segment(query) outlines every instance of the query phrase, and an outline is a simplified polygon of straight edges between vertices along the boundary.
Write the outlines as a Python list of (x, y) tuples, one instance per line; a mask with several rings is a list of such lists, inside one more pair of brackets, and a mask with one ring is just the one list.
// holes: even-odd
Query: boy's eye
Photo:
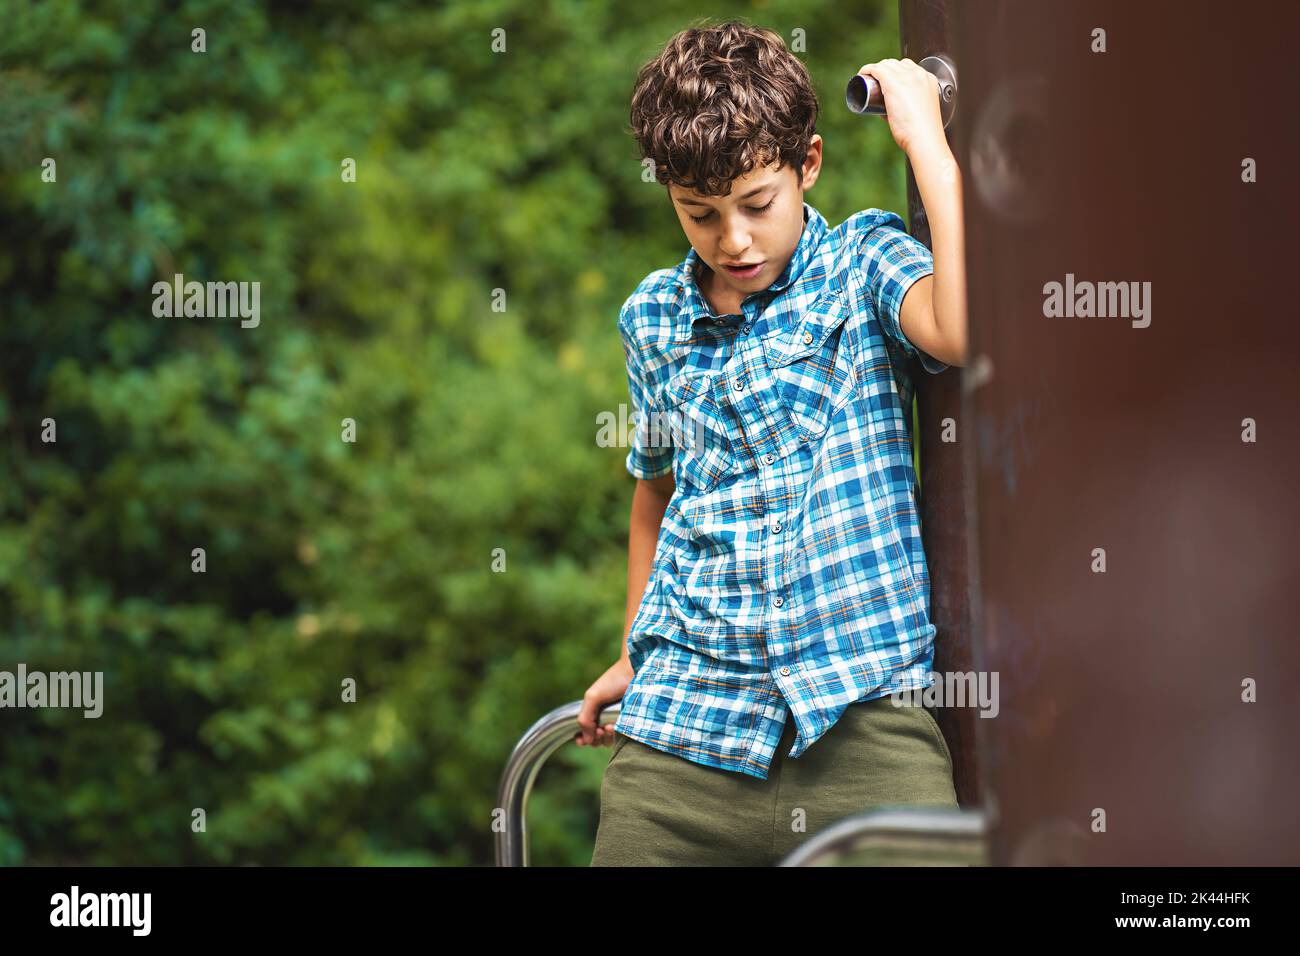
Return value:
[[(745, 207), (755, 214), (762, 214), (768, 211), (773, 205), (775, 201), (774, 196), (767, 204), (761, 207)], [(690, 215), (690, 218), (697, 223), (701, 223), (705, 221), (713, 215), (713, 210), (702, 216), (698, 216)]]

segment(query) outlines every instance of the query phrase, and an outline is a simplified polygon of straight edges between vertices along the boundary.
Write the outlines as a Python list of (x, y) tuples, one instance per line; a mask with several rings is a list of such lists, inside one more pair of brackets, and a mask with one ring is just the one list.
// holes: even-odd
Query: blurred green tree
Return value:
[[(324, 3), (3, 0), (0, 74), (0, 669), (104, 670), (106, 703), (98, 721), (67, 710), (0, 711), (0, 863), (487, 864), (498, 774), (516, 738), (539, 714), (576, 697), (619, 653), (630, 484), (621, 449), (597, 447), (597, 415), (628, 401), (616, 324), (619, 305), (646, 273), (680, 261), (688, 247), (660, 186), (644, 183), (626, 115), (635, 68), (700, 13), (698, 5), (570, 2)], [(806, 61), (823, 101), (826, 170), (809, 199), (834, 224), (867, 205), (904, 210), (904, 164), (884, 125), (842, 109), (843, 80), (865, 62), (898, 53), (895, 5), (817, 0), (730, 5), (710, 11), (804, 36)], [(534, 862), (581, 865), (588, 862), (605, 751), (564, 750), (532, 799)], [(195, 280), (260, 282), (261, 321), (154, 317), (152, 284), (178, 273)], [(192, 549), (206, 549), (206, 572), (191, 571)], [(45, 418), (56, 421), (57, 442), (40, 440)], [(193, 809), (205, 809), (206, 832), (192, 832)], [(191, 50), (196, 28), (206, 30), (206, 53)], [(346, 678), (356, 680), (356, 703), (341, 700)], [(495, 28), (505, 30), (506, 51), (492, 52)], [(45, 158), (55, 160), (55, 182), (42, 181)]]

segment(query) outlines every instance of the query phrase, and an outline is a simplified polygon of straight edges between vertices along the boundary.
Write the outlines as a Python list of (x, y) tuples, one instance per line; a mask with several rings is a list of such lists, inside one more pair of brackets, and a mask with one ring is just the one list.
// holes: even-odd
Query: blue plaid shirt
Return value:
[(785, 270), (768, 289), (745, 297), (739, 314), (715, 317), (696, 284), (697, 267), (706, 268), (692, 248), (683, 263), (648, 275), (624, 304), (619, 320), (636, 429), (626, 468), (640, 480), (674, 473), (676, 489), (667, 507), (647, 585), (627, 639), (634, 674), (614, 728), (632, 739), (695, 762), (765, 779), (787, 719), (798, 729), (789, 757), (796, 758), (831, 728), (849, 703), (930, 685), (935, 629), (928, 619), (929, 581), (920, 533), (910, 439), (911, 390), (906, 359), (915, 356), (929, 373), (948, 367), (913, 347), (900, 330), (900, 307), (909, 286), (934, 270), (931, 252), (905, 232), (899, 216), (875, 208), (859, 212), (831, 231), (818, 210), (805, 203), (803, 235)]

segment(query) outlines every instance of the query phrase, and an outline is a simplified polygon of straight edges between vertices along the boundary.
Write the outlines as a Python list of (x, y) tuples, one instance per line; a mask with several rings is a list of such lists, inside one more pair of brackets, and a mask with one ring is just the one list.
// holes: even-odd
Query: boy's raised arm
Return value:
[(918, 349), (951, 366), (963, 366), (967, 360), (967, 325), (962, 194), (959, 168), (944, 136), (934, 76), (909, 59), (886, 59), (863, 67), (859, 72), (877, 79), (886, 102), (886, 120), (897, 145), (907, 154), (930, 227), (934, 274), (915, 282), (903, 301), (898, 320), (904, 334)]

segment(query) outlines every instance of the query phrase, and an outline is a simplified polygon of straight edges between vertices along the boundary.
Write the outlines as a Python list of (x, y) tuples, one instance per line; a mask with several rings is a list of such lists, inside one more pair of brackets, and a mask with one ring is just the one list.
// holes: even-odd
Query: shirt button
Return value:
[(803, 337), (803, 341), (805, 345), (811, 344), (813, 341), (813, 335), (809, 332), (805, 332)]
[(779, 672), (784, 676), (790, 676), (790, 668), (787, 666), (783, 666)]
[(779, 534), (781, 530), (781, 525), (778, 521), (772, 525), (772, 533)]
[(779, 607), (783, 606), (783, 597), (779, 595), (773, 598), (773, 602), (774, 606)]
[(769, 464), (773, 464), (775, 460), (775, 455), (769, 453), (764, 456), (765, 463)]
[(738, 391), (742, 391), (745, 386), (744, 379), (737, 379), (735, 383), (735, 389)]

